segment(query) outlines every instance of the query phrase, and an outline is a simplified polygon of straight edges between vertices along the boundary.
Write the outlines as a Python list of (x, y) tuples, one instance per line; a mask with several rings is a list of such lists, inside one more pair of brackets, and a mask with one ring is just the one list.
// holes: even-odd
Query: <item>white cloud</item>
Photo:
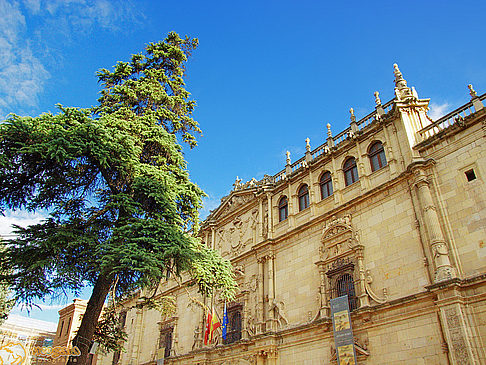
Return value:
[(432, 103), (429, 104), (429, 110), (428, 115), (431, 119), (435, 121), (449, 112), (451, 108), (448, 102), (442, 104)]
[[(57, 70), (56, 60), (63, 59), (58, 50), (60, 38), (66, 44), (73, 40), (102, 29), (113, 32), (132, 28), (125, 25), (129, 22), (133, 25), (141, 15), (130, 1), (86, 0), (22, 0), (22, 5), (17, 1), (0, 0), (0, 68), (0, 120), (5, 118), (10, 111), (19, 114), (30, 114), (38, 106), (39, 98), (43, 93), (47, 81), (51, 76), (47, 66)], [(32, 18), (37, 18), (37, 22), (29, 22)]]
[(14, 224), (22, 227), (26, 227), (30, 225), (36, 224), (47, 217), (47, 213), (32, 213), (25, 211), (7, 211), (4, 216), (0, 216), (0, 236), (6, 237), (12, 235), (12, 225)]
[[(95, 26), (112, 31), (116, 31), (121, 30), (125, 22), (129, 21), (134, 22), (139, 15), (131, 2), (125, 1), (91, 0), (39, 0), (43, 15), (50, 15), (49, 27), (55, 26), (57, 34), (60, 29), (63, 33), (67, 32), (71, 37), (73, 32), (90, 32)], [(26, 5), (29, 10), (35, 8)], [(24, 1), (30, 2), (33, 0), (25, 0)]]
[(21, 111), (28, 107), (32, 107), (38, 104), (38, 96), (42, 93), (46, 80), (51, 76), (45, 68), (40, 60), (34, 54), (31, 48), (30, 41), (24, 37), (26, 30), (26, 22), (24, 17), (17, 2), (8, 2), (4, 0), (0, 0), (0, 13), (3, 15), (0, 18), (0, 118), (2, 119), (14, 108)]
[(0, 18), (0, 37), (5, 39), (10, 43), (15, 43), (18, 38), (19, 33), (25, 28), (25, 18), (21, 13), (17, 2), (8, 2), (4, 0), (0, 0), (0, 14), (3, 14)]
[[(42, 311), (53, 310), (59, 310), (67, 306), (67, 300), (65, 304), (60, 304), (48, 305), (40, 303), (36, 303), (34, 308), (35, 308)], [(12, 309), (13, 314), (14, 313), (19, 313), (23, 312), (26, 308), (23, 304), (16, 304)]]
[(40, 11), (41, 5), (41, 1), (39, 0), (23, 0), (24, 5), (31, 13), (36, 14)]

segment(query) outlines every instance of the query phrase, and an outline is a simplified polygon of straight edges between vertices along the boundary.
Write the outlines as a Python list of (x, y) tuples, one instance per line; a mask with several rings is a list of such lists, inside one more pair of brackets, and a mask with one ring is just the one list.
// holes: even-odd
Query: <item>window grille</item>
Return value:
[(339, 297), (341, 296), (348, 295), (349, 308), (351, 312), (357, 308), (357, 298), (355, 294), (354, 282), (351, 274), (345, 273), (338, 278), (335, 285), (335, 297)]
[(241, 317), (242, 309), (242, 305), (237, 305), (232, 307), (228, 308), (228, 317), (227, 338), (222, 343), (227, 344), (233, 343), (241, 339), (242, 321), (242, 315)]

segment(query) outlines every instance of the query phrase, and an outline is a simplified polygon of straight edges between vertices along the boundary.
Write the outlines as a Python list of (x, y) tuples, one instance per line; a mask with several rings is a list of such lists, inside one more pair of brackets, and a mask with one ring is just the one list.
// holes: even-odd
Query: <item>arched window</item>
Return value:
[(348, 295), (349, 309), (351, 311), (357, 308), (357, 298), (355, 294), (353, 278), (351, 274), (345, 273), (338, 278), (336, 282), (336, 296), (338, 297)]
[(310, 204), (309, 197), (308, 185), (304, 185), (299, 189), (298, 193), (299, 203), (299, 211), (301, 211), (309, 207)]
[(369, 149), (369, 157), (372, 171), (376, 171), (387, 165), (386, 157), (382, 143), (378, 141), (378, 142), (373, 143)]
[(325, 199), (333, 194), (333, 187), (332, 182), (331, 175), (329, 171), (328, 171), (323, 174), (322, 175), (320, 179), (320, 183), (321, 199)]
[(279, 222), (281, 222), (287, 219), (288, 217), (288, 203), (287, 198), (288, 197), (284, 196), (280, 199), (278, 206), (279, 210)]
[(343, 169), (345, 177), (345, 182), (346, 186), (348, 186), (359, 180), (359, 178), (357, 168), (356, 161), (354, 157), (349, 157), (344, 164)]

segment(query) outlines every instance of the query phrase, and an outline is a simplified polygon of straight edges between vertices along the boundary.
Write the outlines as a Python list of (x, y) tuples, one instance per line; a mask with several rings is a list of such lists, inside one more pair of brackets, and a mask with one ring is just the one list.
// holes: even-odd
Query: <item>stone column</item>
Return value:
[(256, 357), (256, 364), (259, 365), (264, 365), (265, 363), (265, 355), (266, 355), (264, 351), (262, 350), (258, 352), (255, 357)]
[(172, 318), (174, 322), (173, 331), (171, 349), (171, 356), (173, 356), (176, 354), (176, 350), (178, 349), (178, 325), (178, 317), (176, 316)]
[[(133, 345), (130, 358), (130, 363), (134, 364), (138, 363), (139, 352), (140, 350), (140, 346), (142, 339), (142, 326), (144, 314), (144, 310), (142, 306), (137, 305), (135, 321), (135, 325), (134, 338)], [(138, 299), (137, 302), (141, 302), (143, 300)]]
[(257, 237), (258, 239), (254, 242), (256, 243), (261, 241), (264, 240), (263, 230), (264, 218), (263, 200), (263, 196), (264, 195), (260, 196), (258, 210), (259, 208), (259, 215), (257, 223)]
[(319, 296), (320, 294), (320, 316), (321, 318), (325, 318), (330, 316), (330, 310), (327, 292), (328, 292), (327, 284), (327, 280), (325, 272), (327, 267), (323, 264), (319, 264), (318, 266), (320, 277)]
[(210, 247), (209, 238), (209, 232), (207, 229), (205, 232), (205, 242), (206, 246)]
[(467, 333), (468, 325), (460, 304), (453, 304), (446, 307), (442, 307), (440, 310), (440, 314), (442, 318), (442, 322), (446, 328), (445, 335), (449, 347), (451, 364), (456, 365), (479, 365), (478, 361), (474, 355), (471, 342), (471, 336)]
[(359, 281), (358, 285), (359, 289), (359, 308), (365, 307), (369, 307), (370, 305), (368, 296), (366, 292), (365, 283), (366, 278), (365, 277), (365, 269), (363, 261), (363, 252), (364, 246), (357, 246), (356, 252), (357, 262), (359, 277)]
[(434, 282), (438, 282), (450, 279), (456, 276), (455, 271), (451, 264), (448, 252), (448, 247), (441, 229), (436, 207), (435, 207), (424, 167), (422, 166), (415, 166), (412, 170), (415, 176), (414, 184), (417, 189), (422, 211), (423, 218), (428, 234), (429, 243), (431, 250), (435, 268)]
[(246, 341), (249, 337), (248, 328), (248, 320), (249, 310), (248, 306), (249, 300), (249, 292), (248, 290), (244, 290), (242, 291), (243, 301), (243, 309), (241, 321), (242, 325), (242, 339)]
[(398, 148), (398, 159), (400, 167), (401, 170), (405, 170), (405, 164), (404, 155), (402, 151), (402, 148), (400, 144), (400, 140), (398, 135), (398, 131), (395, 125), (393, 123), (391, 126), (394, 143)]
[[(357, 139), (356, 141), (357, 155), (356, 161), (359, 177), (361, 189), (362, 190), (364, 191), (369, 189), (369, 180), (368, 176), (370, 172), (368, 157), (366, 153), (363, 155), (361, 151), (361, 147)], [(368, 165), (365, 164), (367, 163)]]
[[(295, 215), (298, 210), (298, 201), (296, 206), (293, 201), (297, 200), (297, 194), (292, 194), (291, 185), (289, 180), (287, 188), (288, 204), (288, 214), (289, 228), (291, 228), (295, 226), (294, 221), (295, 223)], [(293, 208), (296, 207), (296, 209)]]
[(215, 236), (216, 238), (215, 231), (215, 226), (213, 225), (211, 225), (211, 243), (210, 247), (213, 249), (215, 249), (216, 246), (215, 241)]
[(267, 351), (267, 364), (270, 365), (275, 365), (277, 364), (277, 360), (278, 354), (276, 349), (272, 348)]
[(396, 175), (397, 171), (396, 162), (397, 164), (393, 151), (393, 144), (387, 127), (384, 123), (383, 125), (383, 129), (385, 137), (385, 139), (382, 144), (384, 149), (386, 153), (386, 157), (390, 170), (390, 174), (393, 178)]
[(266, 194), (267, 198), (267, 212), (268, 216), (267, 223), (268, 227), (267, 225), (268, 238), (270, 239), (273, 238), (273, 217), (272, 200), (272, 196), (271, 192)]
[[(267, 255), (268, 265), (268, 299), (269, 307), (271, 308), (275, 299), (275, 295), (274, 274), (274, 261), (276, 255), (272, 254)], [(269, 317), (267, 321), (267, 330), (276, 330), (275, 322), (276, 322), (274, 310), (268, 312)]]
[(264, 271), (265, 257), (261, 257), (257, 259), (259, 268), (258, 281), (258, 301), (257, 332), (264, 333), (264, 323), (265, 319), (264, 308)]
[(311, 169), (309, 169), (309, 182), (308, 189), (309, 193), (310, 211), (312, 216), (315, 216), (316, 203), (320, 200), (320, 193), (316, 193), (315, 188), (314, 190), (315, 186), (314, 175)]
[(341, 188), (342, 187), (346, 186), (344, 184), (343, 171), (342, 169), (337, 167), (336, 162), (334, 156), (334, 154), (331, 155), (332, 169), (331, 175), (333, 186), (333, 193), (335, 205), (339, 205), (342, 201), (342, 197)]

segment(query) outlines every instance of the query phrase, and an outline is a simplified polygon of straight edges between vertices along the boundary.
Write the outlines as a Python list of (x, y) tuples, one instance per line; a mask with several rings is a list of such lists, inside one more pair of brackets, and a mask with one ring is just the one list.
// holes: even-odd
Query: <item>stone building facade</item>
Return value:
[[(486, 364), (486, 354), (486, 109), (483, 104), (486, 94), (478, 96), (470, 84), (471, 101), (434, 122), (427, 114), (429, 99), (420, 99), (395, 65), (395, 98), (383, 105), (375, 92), (376, 110), (357, 121), (352, 110), (350, 127), (333, 137), (329, 124), (327, 142), (313, 150), (308, 139), (305, 156), (292, 164), (288, 153), (286, 168), (275, 175), (243, 183), (237, 179), (231, 192), (204, 222), (201, 232), (202, 240), (231, 260), (240, 289), (234, 302), (228, 303), (230, 339), (203, 346), (204, 313), (197, 301), (210, 302), (172, 279), (161, 284), (160, 295), (175, 295), (177, 302), (177, 314), (165, 319), (157, 311), (135, 308), (124, 314), (124, 326), (129, 335), (125, 353), (98, 358), (101, 364), (154, 364), (158, 361), (171, 364), (337, 364), (329, 305), (333, 297), (348, 294), (358, 364)], [(221, 316), (223, 304), (217, 297), (213, 301)]]
[(45, 347), (52, 347), (55, 335), (56, 324), (49, 322), (13, 314), (9, 314), (8, 318), (0, 327), (0, 364), (19, 364), (23, 365), (40, 364), (47, 364), (47, 361), (42, 361), (33, 355), (34, 348)]

